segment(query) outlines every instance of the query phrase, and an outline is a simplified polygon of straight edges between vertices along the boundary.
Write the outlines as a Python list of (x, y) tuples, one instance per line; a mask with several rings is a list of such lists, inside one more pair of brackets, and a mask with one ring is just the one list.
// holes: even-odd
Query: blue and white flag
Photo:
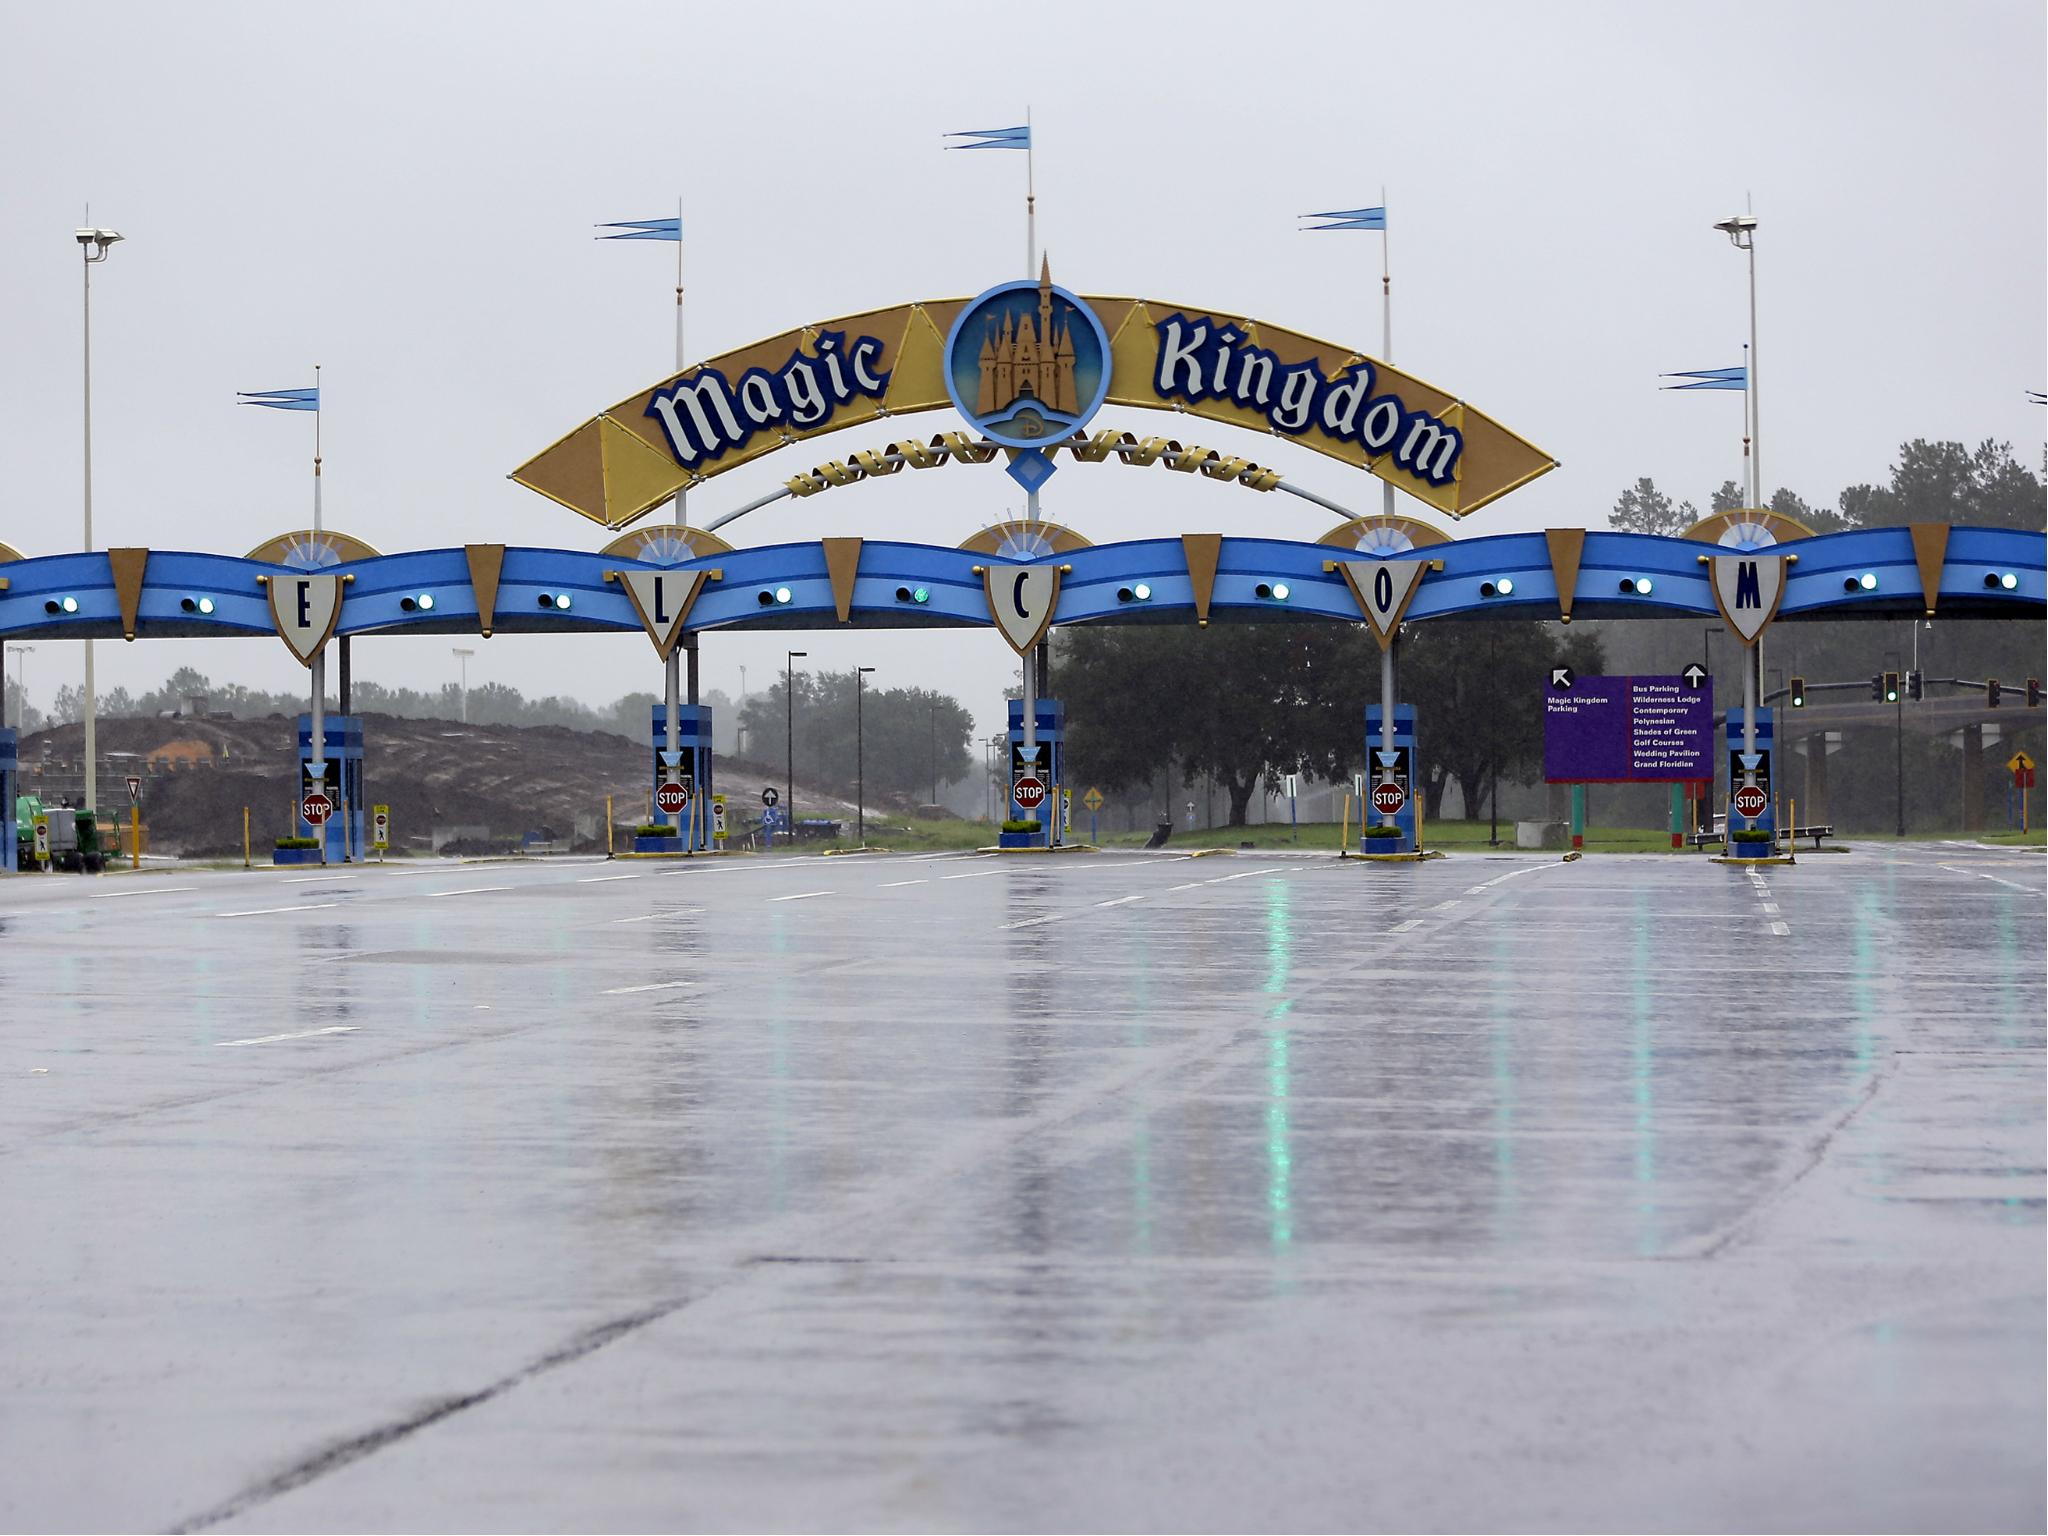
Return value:
[(601, 235), (596, 238), (612, 240), (651, 240), (681, 242), (680, 217), (662, 219), (612, 222), (595, 226), (601, 229), (610, 229), (623, 231), (617, 234)]
[(1013, 127), (985, 130), (952, 131), (943, 136), (949, 139), (973, 140), (974, 142), (953, 143), (943, 146), (948, 149), (1016, 149), (1029, 150), (1031, 146), (1031, 129), (1027, 124)]
[(285, 410), (304, 411), (317, 411), (319, 407), (319, 389), (315, 387), (254, 392), (238, 392), (238, 403)]
[(1301, 218), (1329, 220), (1334, 222), (1310, 226), (1305, 232), (1348, 231), (1383, 231), (1387, 229), (1386, 210), (1384, 206), (1305, 214)]
[(1660, 377), (1690, 380), (1695, 382), (1659, 386), (1668, 390), (1690, 390), (1703, 389), (1726, 390), (1745, 390), (1748, 386), (1748, 371), (1745, 365), (1722, 368), (1679, 372), (1666, 374)]

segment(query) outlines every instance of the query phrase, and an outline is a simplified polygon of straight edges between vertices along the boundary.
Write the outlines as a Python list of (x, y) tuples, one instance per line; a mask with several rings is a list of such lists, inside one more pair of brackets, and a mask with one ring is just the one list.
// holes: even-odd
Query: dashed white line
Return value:
[(1001, 870), (990, 870), (992, 871), (974, 872), (940, 877), (945, 880), (960, 880), (974, 878), (982, 878), (1000, 874)]
[(807, 899), (834, 894), (831, 890), (820, 890), (767, 898), (771, 902), (783, 902)]
[(114, 899), (146, 895), (157, 895), (196, 890), (196, 887), (171, 887), (165, 888), (155, 888), (101, 893), (87, 897), (92, 900)]
[(1115, 907), (1141, 900), (1145, 898), (1141, 893), (1120, 898), (1098, 902), (1094, 904), (1097, 908)]
[(1410, 931), (1423, 925), (1423, 919), (1409, 919), (1385, 931), (1390, 934), (1397, 934)]
[(628, 873), (594, 877), (579, 877), (575, 883), (607, 883), (617, 881), (640, 879), (642, 875), (638, 873)]
[(879, 888), (885, 889), (919, 885), (930, 883), (928, 879), (922, 878), (883, 883)]
[(2041, 890), (1979, 871), (1948, 864), (1938, 866), (1948, 871), (1970, 874), (2033, 895), (2043, 895)]
[(1170, 887), (1168, 893), (1190, 890), (1199, 888), (1202, 882), (1189, 882)]
[(333, 880), (351, 880), (361, 877), (357, 874), (335, 874), (300, 877), (289, 877), (281, 883), (316, 883)]
[(282, 906), (265, 909), (251, 909), (216, 913), (215, 916), (224, 918), (325, 909), (337, 906), (340, 903), (331, 902), (327, 903)]
[(1435, 911), (1447, 911), (1456, 907), (1461, 904), (1461, 898), (1451, 898), (1435, 904), (1430, 910)]
[(499, 886), (464, 888), (427, 893), (429, 899), (434, 899), (454, 896), (507, 891), (516, 888), (508, 885)]
[(1783, 921), (1774, 921), (1770, 924), (1771, 932), (1777, 936), (1789, 936), (1791, 932), (1790, 925)]
[(1007, 931), (1041, 925), (1061, 920), (1066, 914), (1049, 914), (1042, 916), (999, 925), (999, 931)]
[(674, 981), (619, 987), (603, 990), (600, 995), (612, 996), (666, 990), (681, 989), (691, 985), (690, 981), (678, 980)]
[(242, 1046), (332, 1035), (356, 1031), (361, 1026), (331, 1026), (311, 1030), (244, 1039), (215, 1042), (216, 1046)]

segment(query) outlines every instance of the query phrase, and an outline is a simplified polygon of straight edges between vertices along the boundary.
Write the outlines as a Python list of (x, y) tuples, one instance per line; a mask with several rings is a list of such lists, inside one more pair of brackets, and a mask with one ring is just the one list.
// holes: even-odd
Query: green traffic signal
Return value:
[(1791, 708), (1804, 708), (1806, 703), (1804, 678), (1795, 676), (1790, 681), (1789, 695)]

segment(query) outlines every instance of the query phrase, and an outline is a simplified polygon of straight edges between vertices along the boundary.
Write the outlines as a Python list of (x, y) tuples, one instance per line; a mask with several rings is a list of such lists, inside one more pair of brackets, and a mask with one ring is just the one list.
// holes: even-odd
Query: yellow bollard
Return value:
[(139, 872), (140, 862), (140, 838), (139, 803), (131, 801), (131, 870)]
[(1424, 803), (1421, 795), (1417, 794), (1415, 798), (1415, 851), (1419, 856), (1424, 850)]
[(250, 843), (250, 810), (246, 805), (243, 810), (244, 856), (245, 869), (252, 867)]
[(1344, 797), (1343, 814), (1340, 829), (1340, 845), (1339, 849), (1340, 857), (1348, 856), (1348, 824), (1352, 798), (1351, 794), (1347, 791)]
[(615, 857), (614, 848), (614, 826), (613, 797), (607, 794), (605, 801), (606, 842), (608, 859)]

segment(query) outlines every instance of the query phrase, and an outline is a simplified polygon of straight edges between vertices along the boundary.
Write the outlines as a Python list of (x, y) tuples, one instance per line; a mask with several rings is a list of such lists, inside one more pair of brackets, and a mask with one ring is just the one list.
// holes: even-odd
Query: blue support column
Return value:
[[(1751, 827), (1775, 831), (1780, 791), (1775, 777), (1774, 728), (1774, 708), (1760, 706), (1756, 712), (1756, 738), (1758, 750), (1764, 760), (1758, 772), (1758, 781), (1769, 797), (1769, 803), (1761, 816), (1753, 819), (1740, 816), (1733, 811), (1733, 795), (1743, 784), (1742, 758), (1743, 720), (1740, 709), (1730, 709), (1723, 720), (1729, 781), (1725, 828), (1730, 831)], [(1775, 842), (1765, 845), (1766, 852), (1775, 848)]]
[(1378, 754), (1381, 749), (1381, 707), (1376, 703), (1367, 705), (1365, 723), (1366, 803), (1362, 810), (1360, 852), (1413, 852), (1416, 848), (1415, 833), (1417, 796), (1415, 711), (1413, 706), (1397, 703), (1395, 710), (1395, 750), (1402, 756), (1396, 775), (1405, 792), (1404, 806), (1391, 820), (1401, 828), (1401, 836), (1394, 848), (1366, 847), (1363, 828), (1386, 819), (1373, 809), (1370, 796), (1382, 777)]
[(1006, 701), (1011, 762), (1008, 782), (1012, 787), (1005, 819), (1038, 821), (1041, 827), (1037, 833), (1024, 835), (1032, 845), (1058, 845), (1064, 841), (1060, 811), (1064, 774), (1064, 705), (1056, 699), (1041, 698), (1036, 701), (1037, 776), (1046, 786), (1045, 798), (1039, 806), (1027, 809), (1015, 803), (1014, 789), (1023, 748), (1023, 701), (1015, 699)]
[(18, 792), (18, 732), (12, 728), (0, 728), (0, 871), (16, 872), (18, 867), (16, 813), (16, 799)]
[[(327, 861), (336, 864), (344, 859), (344, 821), (346, 817), (346, 855), (359, 863), (365, 857), (362, 781), (363, 734), (360, 719), (351, 716), (324, 715), (323, 726), (328, 793), (339, 809), (326, 825)], [(301, 714), (298, 720), (296, 739), (300, 766), (299, 785), (304, 787), (306, 767), (311, 761), (311, 714)], [(295, 810), (299, 800), (295, 794), (294, 827), (296, 836), (313, 837), (319, 834)]]
[[(691, 791), (691, 805), (681, 819), (684, 847), (702, 851), (713, 848), (709, 795), (716, 791), (713, 773), (713, 710), (712, 706), (680, 704), (678, 711), (682, 780)], [(663, 703), (650, 705), (650, 754), (651, 788), (658, 788), (665, 776), (662, 756), (667, 750), (666, 712)], [(690, 842), (694, 814), (695, 842)], [(657, 811), (656, 820), (664, 820)]]

